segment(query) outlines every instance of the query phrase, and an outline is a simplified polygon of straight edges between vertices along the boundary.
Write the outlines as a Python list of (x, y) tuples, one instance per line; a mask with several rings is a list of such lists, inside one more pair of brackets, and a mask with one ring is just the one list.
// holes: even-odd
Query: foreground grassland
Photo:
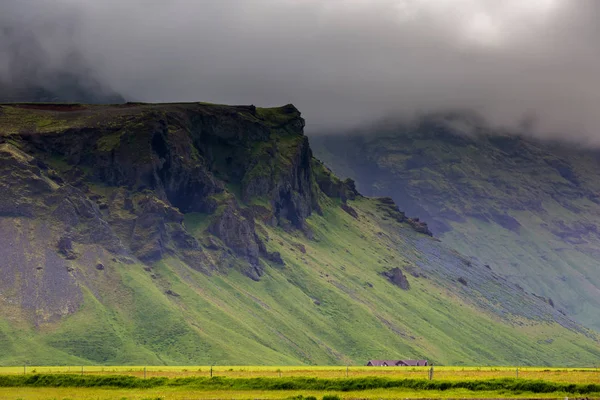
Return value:
[(336, 395), (342, 399), (409, 398), (556, 398), (579, 397), (600, 398), (600, 372), (596, 369), (520, 368), (516, 379), (517, 368), (435, 367), (434, 380), (426, 380), (429, 368), (422, 368), (312, 367), (212, 367), (213, 378), (209, 377), (211, 366), (194, 367), (85, 367), (82, 376), (80, 367), (30, 367), (30, 372), (23, 373), (23, 368), (0, 368), (0, 399), (208, 399), (281, 399), (313, 396), (319, 398), (325, 395)]
[[(390, 399), (409, 398), (420, 399), (425, 398), (462, 399), (466, 398), (479, 399), (517, 398), (529, 399), (533, 398), (546, 399), (567, 398), (573, 394), (559, 392), (547, 393), (533, 393), (529, 392), (513, 393), (508, 393), (500, 391), (483, 391), (475, 392), (467, 390), (423, 391), (396, 389), (382, 389), (344, 392), (328, 391), (295, 391), (291, 390), (273, 391), (223, 391), (195, 390), (183, 388), (165, 388), (134, 390), (130, 389), (76, 388), (0, 388), (0, 399), (15, 400), (79, 399), (92, 400), (126, 399), (130, 400), (169, 399), (178, 400), (201, 399), (288, 399), (313, 396), (318, 399), (325, 395), (334, 395), (342, 399)], [(588, 399), (593, 397), (586, 395)]]
[[(307, 366), (147, 366), (75, 366), (21, 366), (17, 367), (0, 367), (0, 376), (9, 375), (32, 375), (75, 375), (96, 376), (121, 375), (142, 378), (152, 378), (156, 377), (175, 378), (210, 377), (212, 372), (213, 377), (238, 378), (287, 378), (294, 377), (327, 379), (376, 377), (394, 379), (424, 379), (428, 377), (429, 367), (394, 368), (382, 367), (363, 367), (359, 366), (345, 367), (326, 366), (322, 367)], [(518, 368), (518, 378), (525, 380), (542, 380), (548, 382), (579, 384), (600, 384), (600, 370), (595, 368), (495, 367), (472, 367), (434, 366), (434, 380), (449, 381), (463, 381), (516, 378)]]
[(144, 371), (134, 367), (115, 367), (91, 368), (81, 376), (81, 369), (77, 374), (74, 367), (53, 367), (52, 371), (60, 373), (47, 373), (51, 367), (39, 368), (44, 374), (17, 372), (17, 368), (3, 368), (0, 373), (0, 399), (157, 399), (242, 399), (251, 398), (278, 399), (313, 396), (319, 398), (325, 395), (336, 395), (342, 399), (403, 398), (535, 398), (600, 397), (600, 373), (594, 369), (543, 369), (529, 368), (519, 370), (520, 378), (508, 377), (517, 369), (503, 368), (437, 368), (433, 380), (424, 379), (427, 368), (402, 369), (368, 368), (355, 367), (350, 369), (329, 367), (319, 368), (287, 368), (261, 367), (233, 368), (221, 367), (212, 369), (213, 377), (208, 377), (204, 371), (210, 372), (210, 367), (200, 367), (193, 371), (188, 368), (175, 367), (146, 369), (147, 378), (137, 377)]

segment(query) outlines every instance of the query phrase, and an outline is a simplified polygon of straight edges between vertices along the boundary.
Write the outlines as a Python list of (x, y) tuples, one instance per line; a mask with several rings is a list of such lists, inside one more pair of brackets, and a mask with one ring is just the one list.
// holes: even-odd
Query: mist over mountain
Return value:
[(77, 33), (76, 20), (71, 20), (71, 14), (52, 14), (50, 5), (38, 2), (34, 5), (27, 2), (34, 15), (29, 17), (16, 11), (24, 11), (22, 3), (15, 3), (8, 1), (0, 6), (2, 10), (0, 17), (0, 102), (29, 102), (36, 101), (47, 102), (124, 103), (124, 98), (115, 92), (98, 77), (94, 67), (74, 42), (73, 38)]
[[(178, 0), (167, 2), (130, 1), (8, 0), (0, 5), (1, 24), (21, 27), (29, 35), (34, 35), (52, 65), (64, 66), (71, 73), (71, 62), (64, 62), (75, 49), (101, 82), (127, 98), (144, 101), (206, 101), (229, 104), (254, 104), (264, 106), (293, 103), (305, 112), (308, 134), (346, 129), (390, 115), (408, 120), (415, 114), (451, 109), (471, 109), (479, 113), (494, 126), (520, 127), (525, 120), (534, 134), (595, 142), (598, 124), (600, 54), (597, 44), (600, 4), (593, 0), (502, 0), (402, 0), (348, 1), (326, 0), (293, 1), (258, 0), (194, 1)], [(12, 58), (3, 51), (3, 64)]]

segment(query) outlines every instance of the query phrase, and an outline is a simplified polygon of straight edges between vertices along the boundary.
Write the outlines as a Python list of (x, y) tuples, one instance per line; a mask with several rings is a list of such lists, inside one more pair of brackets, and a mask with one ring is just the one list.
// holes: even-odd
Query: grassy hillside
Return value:
[(501, 273), (528, 291), (544, 297), (557, 308), (590, 327), (600, 329), (597, 310), (600, 305), (600, 286), (598, 262), (600, 207), (597, 195), (600, 181), (598, 151), (561, 143), (545, 142), (500, 132), (491, 132), (485, 126), (471, 125), (472, 135), (466, 135), (457, 128), (467, 123), (455, 118), (429, 118), (410, 126), (348, 136), (316, 137), (313, 141), (317, 156), (327, 162), (338, 174), (356, 179), (358, 188), (366, 194), (375, 196), (390, 195), (410, 215), (421, 217), (446, 244)]
[(341, 182), (314, 158), (302, 133), (303, 122), (293, 106), (271, 109), (193, 104), (148, 105), (130, 104), (122, 106), (3, 105), (0, 109), (0, 152), (1, 184), (7, 195), (0, 202), (0, 236), (6, 245), (1, 247), (0, 318), (0, 364), (224, 365), (362, 364), (373, 358), (425, 358), (436, 364), (552, 365), (594, 365), (600, 353), (598, 337), (569, 319), (541, 299), (528, 294), (481, 263), (469, 260), (429, 235), (425, 225), (405, 217), (388, 198), (372, 199), (357, 195), (351, 181)]

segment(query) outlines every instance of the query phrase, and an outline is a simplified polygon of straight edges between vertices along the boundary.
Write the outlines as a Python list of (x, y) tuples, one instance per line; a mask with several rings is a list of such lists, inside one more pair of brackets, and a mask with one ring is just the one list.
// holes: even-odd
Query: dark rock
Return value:
[(386, 271), (380, 273), (385, 277), (393, 284), (399, 287), (404, 290), (407, 290), (411, 287), (406, 277), (403, 273), (401, 269), (396, 267)]
[(303, 244), (299, 243), (293, 243), (292, 245), (303, 254), (306, 254), (306, 248)]
[(343, 210), (354, 218), (356, 219), (358, 218), (358, 214), (355, 209), (350, 206), (346, 204), (342, 203), (341, 206), (341, 207)]
[[(254, 197), (266, 196), (271, 199), (273, 207), (273, 213), (279, 224), (289, 224), (293, 227), (300, 229), (304, 228), (304, 220), (315, 210), (319, 209), (317, 198), (312, 182), (312, 169), (311, 164), (312, 154), (306, 137), (302, 137), (297, 146), (293, 149), (291, 154), (285, 155), (290, 165), (283, 169), (279, 168), (276, 164), (269, 165), (268, 161), (263, 161), (259, 164), (248, 169), (242, 181), (242, 197), (246, 201)], [(263, 172), (255, 172), (258, 170)]]
[(61, 185), (65, 183), (64, 181), (56, 171), (52, 170), (48, 170), (47, 173), (48, 177), (58, 184)]
[(343, 181), (345, 188), (344, 193), (346, 198), (350, 200), (355, 200), (360, 194), (357, 190), (355, 181), (349, 178), (348, 178)]
[(59, 239), (59, 240), (57, 244), (58, 252), (66, 258), (66, 259), (71, 260), (76, 259), (78, 256), (76, 252), (75, 252), (73, 248), (72, 240), (69, 236), (64, 236)]
[[(178, 210), (149, 193), (141, 197), (138, 196), (133, 207), (135, 218), (130, 218), (124, 221), (114, 220), (117, 224), (124, 224), (123, 234), (128, 236), (131, 249), (138, 258), (145, 262), (154, 262), (169, 254), (174, 254), (175, 250), (202, 252), (201, 248), (196, 239), (187, 232), (183, 226), (183, 215)], [(127, 203), (124, 199), (120, 201), (114, 201), (112, 207)]]
[[(403, 212), (399, 210), (393, 199), (389, 197), (382, 197), (377, 199), (378, 201), (377, 208), (387, 217), (391, 218), (400, 223), (406, 222), (407, 220), (406, 216)], [(385, 220), (386, 218), (382, 218)]]
[(490, 212), (491, 219), (499, 225), (506, 229), (514, 232), (518, 232), (521, 225), (516, 219), (511, 216), (507, 214), (503, 214), (493, 211), (495, 212)]
[(169, 289), (165, 293), (168, 295), (175, 297), (179, 297), (181, 296), (177, 293)]
[(105, 269), (105, 267), (102, 263), (98, 263), (96, 266), (96, 269), (101, 271)]
[(576, 174), (573, 170), (571, 166), (567, 162), (557, 159), (551, 159), (545, 158), (544, 161), (550, 166), (556, 169), (560, 176), (576, 186), (580, 186), (580, 182)]
[(432, 232), (429, 229), (426, 223), (419, 220), (419, 218), (409, 218), (407, 221), (410, 226), (417, 232), (430, 236), (433, 236)]
[(262, 275), (262, 268), (260, 267), (259, 258), (260, 250), (254, 228), (254, 220), (244, 218), (234, 205), (230, 204), (215, 220), (209, 227), (209, 231), (220, 239), (239, 256), (243, 257), (249, 264), (251, 270), (255, 269), (258, 276)]
[(282, 255), (278, 252), (267, 252), (265, 256), (266, 259), (280, 266), (285, 265), (285, 263), (281, 256)]
[(463, 285), (467, 286), (468, 284), (467, 280), (463, 277), (459, 277), (457, 281)]
[(313, 159), (313, 169), (315, 178), (319, 189), (329, 197), (334, 198), (340, 198), (343, 204), (345, 204), (347, 200), (355, 200), (359, 194), (356, 188), (355, 182), (349, 178), (343, 181), (341, 181), (336, 177), (333, 174), (320, 160)]
[(8, 143), (0, 144), (0, 191), (2, 194), (0, 197), (0, 216), (26, 217), (31, 218), (38, 214), (47, 212), (47, 206), (41, 200), (46, 197), (52, 195), (55, 190), (51, 181), (45, 177), (40, 169), (36, 164), (36, 160), (16, 147)]

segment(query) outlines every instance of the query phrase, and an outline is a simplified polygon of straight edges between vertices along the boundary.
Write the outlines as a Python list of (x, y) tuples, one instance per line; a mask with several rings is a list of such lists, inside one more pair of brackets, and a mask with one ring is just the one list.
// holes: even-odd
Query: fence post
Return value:
[(144, 367), (144, 379), (146, 379), (146, 367)]
[(433, 366), (431, 366), (429, 372), (429, 380), (433, 380), (434, 370)]
[(85, 374), (84, 373), (84, 368), (85, 367), (81, 366), (81, 375)]
[(347, 364), (346, 373), (346, 377), (350, 376), (349, 375), (349, 367)]
[(26, 365), (23, 366), (24, 376), (26, 373)]
[(520, 377), (519, 376), (519, 369), (517, 366), (516, 371), (516, 378)]
[(210, 376), (212, 379), (213, 373), (213, 367), (211, 364), (210, 369)]

